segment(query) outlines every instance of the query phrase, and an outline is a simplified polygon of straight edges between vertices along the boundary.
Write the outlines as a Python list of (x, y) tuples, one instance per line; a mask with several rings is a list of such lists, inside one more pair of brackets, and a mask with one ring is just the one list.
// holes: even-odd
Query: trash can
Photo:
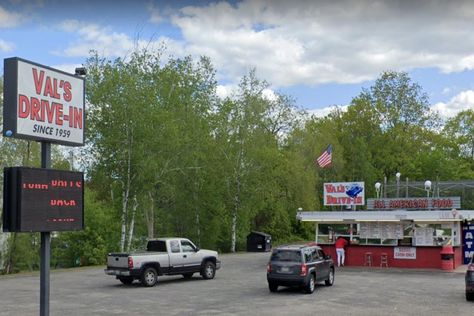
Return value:
[(250, 252), (266, 252), (271, 251), (272, 244), (271, 241), (271, 235), (261, 232), (252, 231), (247, 237), (247, 251)]
[(452, 246), (446, 245), (447, 246), (443, 246), (441, 252), (440, 251), (441, 257), (441, 266), (442, 270), (453, 270), (454, 268), (454, 251)]

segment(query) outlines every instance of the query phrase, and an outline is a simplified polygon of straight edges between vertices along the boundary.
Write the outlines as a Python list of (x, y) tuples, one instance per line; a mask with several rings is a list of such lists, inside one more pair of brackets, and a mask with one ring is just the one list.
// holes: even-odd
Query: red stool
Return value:
[(381, 253), (381, 261), (380, 266), (381, 268), (384, 264), (388, 269), (388, 254), (386, 253)]
[(372, 258), (372, 252), (366, 252), (364, 255), (365, 260), (364, 263), (365, 266), (372, 266), (373, 261)]

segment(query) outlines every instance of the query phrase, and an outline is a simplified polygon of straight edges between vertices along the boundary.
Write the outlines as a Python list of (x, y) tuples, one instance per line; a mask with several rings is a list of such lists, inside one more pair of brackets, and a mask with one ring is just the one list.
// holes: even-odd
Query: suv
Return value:
[(472, 255), (469, 263), (467, 269), (465, 276), (465, 292), (466, 300), (470, 301), (474, 301), (474, 255)]
[(319, 247), (314, 245), (284, 245), (273, 250), (270, 260), (267, 266), (267, 279), (270, 292), (276, 292), (279, 286), (298, 286), (304, 289), (306, 293), (310, 294), (314, 292), (316, 283), (324, 281), (327, 286), (333, 285), (334, 281), (334, 272), (335, 270), (333, 261), (330, 256), (325, 254), (323, 250)]

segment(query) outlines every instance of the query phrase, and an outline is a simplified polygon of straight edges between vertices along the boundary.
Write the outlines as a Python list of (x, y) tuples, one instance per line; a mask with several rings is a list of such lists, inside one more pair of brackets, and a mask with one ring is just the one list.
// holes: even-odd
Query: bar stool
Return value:
[(364, 256), (365, 260), (364, 265), (367, 266), (372, 266), (372, 252), (365, 252)]
[(380, 266), (381, 268), (384, 264), (388, 269), (388, 257), (387, 253), (381, 253), (381, 261)]

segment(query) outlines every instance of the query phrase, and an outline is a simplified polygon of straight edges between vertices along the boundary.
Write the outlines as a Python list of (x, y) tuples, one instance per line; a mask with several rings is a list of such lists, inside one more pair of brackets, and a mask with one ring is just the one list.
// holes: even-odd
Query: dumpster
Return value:
[(261, 232), (252, 231), (247, 237), (247, 251), (250, 252), (266, 252), (271, 251), (272, 244), (271, 241), (271, 235)]
[(444, 247), (443, 245), (441, 252), (440, 251), (441, 257), (441, 269), (444, 270), (453, 270), (454, 268), (454, 252), (453, 247), (449, 245), (445, 245)]

